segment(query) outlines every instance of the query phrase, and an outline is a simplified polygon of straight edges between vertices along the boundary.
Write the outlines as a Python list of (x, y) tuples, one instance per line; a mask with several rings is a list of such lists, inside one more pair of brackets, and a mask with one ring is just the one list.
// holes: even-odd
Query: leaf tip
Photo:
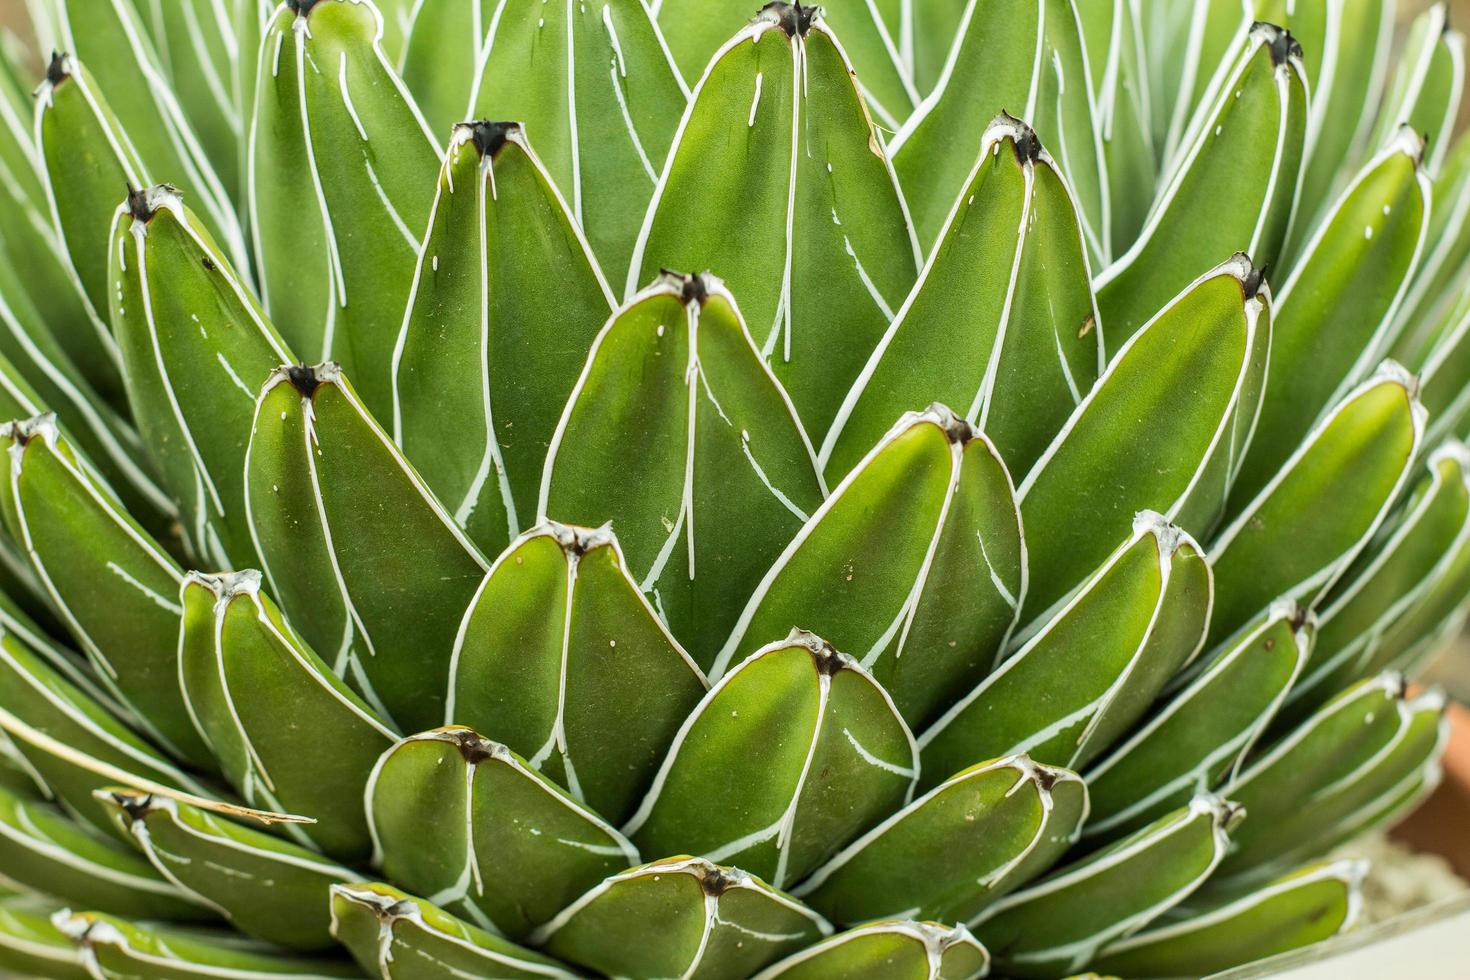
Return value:
[(69, 79), (74, 74), (74, 66), (71, 56), (64, 52), (53, 50), (46, 71), (43, 86), (53, 90)]
[(1278, 68), (1294, 61), (1300, 69), (1303, 52), (1300, 44), (1290, 31), (1280, 26), (1265, 21), (1256, 21), (1252, 26), (1249, 33), (1251, 41), (1268, 49), (1274, 66)]
[(473, 120), (456, 124), (452, 134), (453, 145), (473, 144), (482, 158), (494, 160), (506, 143), (512, 141), (519, 142), (523, 135), (522, 123), (511, 121)]
[(762, 7), (756, 18), (757, 23), (767, 23), (779, 26), (790, 38), (805, 37), (811, 27), (821, 16), (823, 12), (821, 6), (804, 6), (799, 3), (771, 2)]

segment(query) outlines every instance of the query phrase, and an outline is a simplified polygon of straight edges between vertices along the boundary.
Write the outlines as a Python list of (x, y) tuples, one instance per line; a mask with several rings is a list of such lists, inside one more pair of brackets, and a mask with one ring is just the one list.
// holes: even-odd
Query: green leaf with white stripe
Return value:
[(0, 789), (0, 864), (5, 882), (46, 893), (75, 906), (149, 918), (189, 921), (214, 918), (210, 910), (192, 901), (137, 854), (86, 824), (78, 823), (50, 804), (30, 801)]
[(1376, 639), (1371, 655), (1357, 668), (1361, 676), (1386, 668), (1416, 670), (1423, 667), (1426, 656), (1435, 652), (1463, 626), (1467, 612), (1465, 600), (1470, 594), (1470, 531), (1465, 531), (1454, 541), (1452, 551), (1429, 588)]
[(497, 554), (532, 522), (546, 453), (559, 419), (592, 344), (614, 303), (584, 237), (517, 123), (475, 122), (454, 128), (393, 365), (395, 440), (438, 496), (454, 509), (455, 520), (487, 554)]
[(637, 850), (604, 819), (577, 802), (506, 747), (464, 727), (450, 727), (410, 736), (385, 751), (372, 772), (366, 796), (375, 849), (374, 863), (387, 877), (450, 912), (498, 934), (522, 938), (600, 882), (640, 862)]
[(358, 382), (366, 402), (382, 419), (391, 417), (391, 361), (434, 191), (440, 149), (378, 43), (383, 19), (374, 5), (353, 0), (318, 0), (305, 4), (282, 3), (265, 30), (261, 45), (260, 82), (250, 128), (249, 193), (257, 269), (265, 307), (293, 349), (306, 359), (336, 359)]
[(1399, 310), (1394, 355), (1417, 364), (1438, 334), (1431, 332), (1464, 305), (1465, 283), (1470, 282), (1470, 182), (1470, 137), (1461, 135), (1448, 155), (1434, 184), (1434, 202), (1425, 239), (1423, 260)]
[(794, 629), (789, 637), (757, 651), (721, 679), (685, 723), (642, 805), (624, 830), (645, 853), (696, 853), (712, 861), (737, 864), (781, 887), (799, 881), (850, 841), (909, 800), (918, 771), (918, 748), (887, 694), (858, 663), (811, 633)]
[(1025, 550), (1010, 477), (990, 441), (942, 405), (905, 414), (791, 541), (758, 586), (715, 662), (713, 675), (720, 676), (762, 645), (798, 626), (815, 630), (841, 649), (849, 650), (889, 693), (906, 721), (914, 727), (927, 723), (982, 678), (1010, 635), (1026, 587)]
[(24, 898), (8, 898), (0, 902), (0, 969), (9, 970), (20, 976), (42, 976), (60, 980), (91, 980), (79, 950), (51, 923), (51, 917), (60, 908), (52, 903)]
[(833, 482), (848, 473), (904, 411), (935, 401), (966, 407), (964, 418), (991, 438), (1012, 472), (1026, 473), (1103, 369), (1104, 347), (1090, 285), (1089, 263), (1074, 199), (1062, 173), (1027, 125), (1002, 113), (986, 129), (978, 157), (914, 289), (877, 346), (825, 438), (819, 458)]
[(757, 980), (857, 980), (877, 976), (931, 980), (975, 980), (989, 973), (990, 954), (963, 925), (946, 926), (937, 922), (892, 920), (861, 925), (833, 936), (779, 962), (757, 975)]
[(317, 818), (318, 822), (299, 828), (298, 837), (345, 861), (365, 857), (371, 848), (362, 794), (375, 760), (397, 737), (286, 624), (272, 600), (260, 592), (260, 572), (251, 570), (214, 576), (190, 572), (180, 590), (183, 613), (178, 646), (178, 683), (201, 736), (207, 741), (226, 778), (247, 801), (273, 810), (290, 809)]
[(1389, 144), (1399, 124), (1407, 125), (1416, 132), (1425, 134), (1429, 142), (1425, 165), (1432, 176), (1437, 176), (1450, 144), (1465, 86), (1466, 41), (1464, 35), (1448, 25), (1448, 4), (1436, 3), (1415, 19), (1403, 44), (1398, 63), (1378, 113), (1378, 124), (1368, 144), (1374, 150)]
[(1309, 655), (1315, 631), (1314, 619), (1293, 602), (1274, 603), (1239, 639), (1216, 655), (1191, 681), (1150, 716), (1145, 724), (1085, 772), (1091, 806), (1083, 837), (1091, 841), (1107, 841), (1134, 831), (1186, 803), (1198, 787), (1212, 788), (1243, 763), (1246, 754), (1262, 735)]
[(993, 904), (973, 929), (995, 958), (999, 970), (1012, 978), (1063, 976), (1081, 969), (1111, 942), (1137, 930), (1192, 894), (1218, 866), (1243, 811), (1235, 804), (1201, 792), (1185, 808), (1168, 815), (1105, 850), (1098, 851)]
[(331, 890), (330, 910), (333, 934), (367, 974), (386, 980), (429, 980), (434, 977), (561, 978), (568, 980), (575, 976), (558, 962), (516, 945), (386, 884), (336, 885)]
[(132, 980), (142, 976), (155, 980), (187, 980), (228, 977), (232, 980), (321, 980), (359, 975), (354, 966), (333, 960), (284, 955), (272, 947), (241, 943), (236, 936), (213, 934), (190, 934), (132, 923), (120, 918), (88, 912), (75, 913), (65, 912), (54, 917), (55, 925), (76, 944), (93, 980)]
[(197, 557), (218, 567), (243, 567), (256, 562), (244, 500), (244, 460), (259, 386), (277, 365), (294, 359), (249, 290), (173, 188), (163, 185), (128, 193), (128, 201), (116, 208), (109, 252), (114, 287), (109, 314), (122, 352), (131, 409), (151, 458), (159, 462), (164, 481), (180, 504), (186, 539)]
[(1402, 129), (1395, 141), (1357, 176), (1310, 239), (1284, 286), (1276, 293), (1267, 384), (1255, 432), (1232, 492), (1235, 502), (1249, 502), (1306, 436), (1316, 419), (1367, 373), (1388, 348), (1397, 311), (1417, 267), (1429, 217), (1430, 181), (1419, 165), (1424, 143), (1412, 130)]
[(828, 429), (845, 394), (915, 280), (920, 254), (893, 171), (836, 35), (817, 19), (819, 9), (771, 4), (723, 46), (696, 87), (642, 229), (626, 283), (629, 298), (662, 268), (714, 270), (737, 296), (762, 352), (790, 394), (808, 433), (815, 438)]
[(1311, 432), (1261, 492), (1210, 544), (1209, 555), (1215, 572), (1216, 600), (1210, 631), (1211, 643), (1225, 639), (1277, 596), (1290, 597), (1309, 607), (1314, 606), (1371, 538), (1412, 473), (1412, 463), (1422, 443), (1425, 415), (1415, 393), (1416, 381), (1393, 362), (1385, 362), (1374, 375), (1347, 394)]
[(1126, 342), (1017, 490), (1027, 535), (1030, 582), (1023, 621), (1049, 609), (1101, 563), (1116, 546), (1118, 529), (1139, 510), (1154, 509), (1192, 534), (1204, 537), (1223, 511), (1230, 481), (1244, 452), (1260, 400), (1270, 342), (1270, 299), (1259, 272), (1244, 255), (1237, 255), (1191, 285)]
[(817, 473), (812, 449), (787, 395), (759, 354), (730, 292), (713, 276), (685, 276), (664, 273), (613, 317), (598, 337), (551, 443), (539, 505), (539, 517), (593, 527), (614, 520), (630, 574), (651, 597), (660, 616), (703, 668), (711, 664), (746, 599), (784, 546), (821, 504), (826, 492)]
[(443, 722), (450, 656), (459, 621), (489, 566), (370, 414), (336, 364), (281, 368), (269, 378), (258, 402), (246, 463), (247, 501), (253, 532), (272, 596), (337, 675), (345, 677), (383, 720), (406, 732), (432, 727)]
[(1038, 625), (1024, 645), (947, 712), (921, 739), (925, 787), (982, 760), (1023, 752), (1042, 763), (1076, 769), (1090, 761), (1134, 722), (1169, 679), (1199, 651), (1210, 614), (1211, 573), (1196, 542), (1151, 511), (1137, 516), (1130, 535), (1056, 612)]
[(579, 225), (585, 229), (595, 252), (609, 271), (626, 269), (689, 94), (643, 0), (602, 0), (548, 4), (532, 0), (499, 0), (476, 72), (478, 79), (470, 105), (477, 116), (520, 121)]
[[(309, 951), (334, 949), (327, 897), (332, 884), (357, 881), (361, 876), (296, 844), (167, 797), (127, 790), (99, 791), (98, 799), (121, 829), (156, 871), (191, 899), (216, 912), (242, 933), (291, 949)], [(125, 909), (123, 914), (138, 915), (138, 909)]]
[(1307, 125), (1307, 97), (1300, 48), (1289, 33), (1266, 23), (1252, 28), (1248, 39), (1209, 111), (1200, 113), (1173, 169), (1167, 173), (1148, 220), (1130, 249), (1099, 274), (1095, 282), (1101, 317), (1115, 338), (1129, 337), (1175, 294), (1230, 252), (1245, 251), (1261, 269), (1276, 265), (1293, 211)]
[(667, 630), (627, 572), (620, 547), (608, 528), (593, 530), (549, 523), (531, 529), (498, 558), (470, 606), (455, 642), (446, 720), (484, 732), (523, 756), (534, 769), (568, 789), (573, 797), (614, 821), (626, 819), (642, 797), (683, 721), (700, 701), (708, 687), (703, 675)]
[(697, 976), (718, 980), (736, 980), (750, 976), (770, 962), (829, 935), (832, 927), (821, 916), (752, 875), (695, 858), (675, 857), (621, 873), (594, 887), (530, 938), (554, 956), (607, 975), (656, 977)]
[(794, 890), (794, 894), (838, 923), (909, 917), (949, 922), (971, 921), (990, 903), (1052, 866), (1074, 843), (1088, 811), (1088, 792), (1079, 776), (1067, 770), (1038, 765), (1023, 755), (980, 764), (959, 772), (848, 846)]
[(183, 759), (207, 766), (211, 758), (189, 720), (178, 686), (175, 652), (180, 609), (177, 600), (181, 571), (171, 557), (135, 522), (59, 434), (53, 415), (45, 415), (0, 427), (0, 443), (6, 447), (9, 466), (8, 492), (0, 498), (0, 511), (10, 538), (18, 543), (57, 612), (95, 668), (103, 688), (132, 711), (136, 721), (152, 739)]
[(445, 133), (462, 120), (471, 101), (495, 8), (494, 0), (467, 0), (463, 2), (416, 3), (410, 13), (411, 19), (400, 64), (403, 81), (425, 117), (432, 133)]
[(1361, 904), (1360, 887), (1369, 869), (1365, 862), (1344, 860), (1298, 870), (1246, 894), (1189, 906), (1165, 922), (1121, 940), (1104, 949), (1092, 965), (1100, 971), (1121, 976), (1178, 976), (1210, 974), (1321, 942), (1353, 927)]
[(1073, 4), (1064, 0), (970, 0), (961, 18), (949, 57), (936, 85), (897, 132), (892, 145), (896, 170), (909, 198), (920, 240), (925, 246), (935, 241), (950, 205), (974, 161), (975, 137), (998, 113), (1009, 112), (1026, 121), (1052, 150), (1079, 203), (1084, 230), (1094, 259), (1104, 263), (1110, 254), (1108, 177), (1094, 111), (1094, 95), (1080, 25)]

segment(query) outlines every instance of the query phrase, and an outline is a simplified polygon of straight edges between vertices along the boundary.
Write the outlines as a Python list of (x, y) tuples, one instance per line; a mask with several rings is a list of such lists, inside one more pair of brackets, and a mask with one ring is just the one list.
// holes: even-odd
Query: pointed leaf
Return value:
[(90, 975), (83, 963), (81, 953), (50, 921), (54, 906), (8, 900), (0, 904), (0, 967), (23, 976), (42, 976), (60, 980), (89, 980)]
[(812, 634), (794, 629), (789, 638), (759, 650), (722, 678), (686, 722), (644, 802), (624, 830), (647, 853), (697, 852), (713, 861), (730, 861), (770, 879), (776, 887), (799, 880), (850, 841), (908, 800), (918, 771), (917, 748), (887, 694), (855, 661)]
[(628, 570), (700, 666), (707, 667), (762, 574), (825, 496), (809, 444), (787, 396), (760, 357), (731, 294), (714, 277), (664, 274), (615, 315), (598, 337), (551, 444), (539, 505), (540, 517), (595, 527), (611, 518), (628, 557)]
[(456, 0), (456, 2), (416, 3), (409, 12), (410, 21), (400, 63), (403, 81), (421, 110), (432, 133), (446, 133), (464, 118), (471, 99), (495, 7), (493, 0)]
[(974, 980), (987, 974), (990, 966), (990, 955), (962, 924), (949, 927), (937, 923), (893, 920), (863, 925), (838, 934), (784, 959), (757, 975), (757, 980), (857, 980), (872, 976), (923, 977), (932, 980)]
[(497, 554), (532, 522), (545, 457), (563, 407), (612, 304), (611, 295), (581, 233), (517, 124), (481, 122), (456, 126), (442, 174), (393, 366), (395, 439), (472, 539), (488, 554)]
[[(773, 3), (721, 48), (696, 87), (646, 219), (629, 269), (628, 296), (663, 268), (715, 271), (738, 297), (758, 344), (792, 397), (808, 433), (818, 436), (827, 430), (846, 392), (915, 280), (918, 249), (891, 166), (837, 38), (817, 17), (819, 9)], [(700, 220), (705, 215), (740, 215), (734, 222)]]
[(1466, 41), (1464, 35), (1449, 26), (1447, 4), (1436, 3), (1417, 17), (1411, 26), (1378, 114), (1378, 124), (1368, 145), (1374, 149), (1387, 145), (1401, 123), (1426, 136), (1430, 145), (1425, 163), (1431, 175), (1438, 175), (1453, 132), (1465, 86)]
[(1470, 138), (1462, 135), (1449, 153), (1434, 184), (1433, 203), (1423, 249), (1423, 259), (1397, 314), (1395, 355), (1416, 364), (1429, 347), (1430, 331), (1462, 305), (1470, 258), (1470, 180)]
[(496, 933), (520, 939), (605, 878), (639, 862), (638, 853), (627, 840), (597, 814), (576, 802), (507, 748), (460, 726), (410, 736), (383, 753), (365, 790), (375, 848), (374, 862), (390, 879), (429, 897), (431, 902)]

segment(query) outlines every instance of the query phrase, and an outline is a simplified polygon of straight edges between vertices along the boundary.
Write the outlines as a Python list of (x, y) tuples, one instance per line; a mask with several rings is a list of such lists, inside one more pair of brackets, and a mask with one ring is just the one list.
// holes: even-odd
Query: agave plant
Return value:
[(1322, 940), (1353, 923), (1364, 865), (1323, 854), (1410, 811), (1438, 781), (1445, 698), (1408, 681), (1463, 620), (1470, 575), (1470, 283), (1470, 141), (1449, 139), (1464, 86), (1464, 43), (1437, 6), (1394, 48), (1391, 0), (918, 0), (814, 6), (695, 0), (31, 0), (35, 45), (8, 44), (0, 102), (0, 414), (8, 475), (0, 500), (0, 918), (0, 968), (46, 977), (928, 977), (1193, 976)]

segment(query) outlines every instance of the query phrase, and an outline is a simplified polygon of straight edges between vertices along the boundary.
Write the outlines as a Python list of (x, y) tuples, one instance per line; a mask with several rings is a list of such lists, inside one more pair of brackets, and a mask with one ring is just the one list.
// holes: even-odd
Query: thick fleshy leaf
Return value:
[(1109, 190), (1099, 128), (1095, 125), (1093, 83), (1088, 73), (1081, 29), (1073, 4), (1064, 0), (970, 0), (956, 29), (954, 44), (937, 83), (892, 140), (895, 166), (909, 199), (920, 241), (926, 247), (935, 240), (948, 209), (974, 161), (975, 137), (996, 114), (1008, 111), (1032, 125), (1044, 145), (1051, 147), (1078, 200), (1092, 256), (1102, 263), (1110, 257)]
[(885, 691), (853, 660), (810, 633), (794, 629), (789, 637), (757, 651), (719, 681), (683, 726), (651, 789), (624, 831), (647, 853), (698, 853), (712, 861), (734, 863), (770, 880), (777, 887), (800, 880), (846, 844), (908, 801), (918, 772), (918, 754), (913, 739)]
[(595, 813), (579, 804), (502, 744), (488, 740), (467, 727), (450, 727), (408, 737), (383, 752), (365, 789), (376, 864), (391, 880), (427, 896), (429, 901), (498, 934), (521, 938), (607, 877), (638, 863), (639, 855), (629, 841)]
[(943, 406), (906, 413), (791, 541), (761, 581), (716, 660), (713, 673), (720, 676), (758, 648), (797, 627), (819, 631), (841, 649), (850, 650), (891, 695), (901, 715), (914, 727), (928, 722), (982, 678), (1008, 638), (1026, 587), (1025, 552), (1011, 481), (991, 442)]
[(366, 402), (382, 419), (390, 417), (392, 356), (432, 200), (439, 148), (378, 42), (384, 24), (376, 6), (356, 0), (293, 1), (279, 6), (262, 37), (259, 87), (250, 128), (249, 193), (256, 261), (265, 306), (293, 349), (306, 359), (336, 359), (358, 382)]
[(173, 188), (163, 185), (128, 193), (128, 200), (116, 209), (110, 240), (110, 317), (123, 357), (129, 401), (145, 445), (180, 507), (186, 537), (195, 555), (219, 567), (243, 567), (256, 562), (244, 501), (244, 460), (259, 386), (276, 366), (294, 359), (271, 324), (267, 322), (247, 287)]
[(1104, 345), (1090, 286), (1090, 267), (1075, 202), (1060, 169), (1027, 125), (1002, 113), (985, 130), (980, 153), (912, 293), (900, 309), (846, 398), (818, 455), (828, 478), (834, 482), (849, 472), (903, 412), (936, 401), (965, 408), (964, 418), (991, 438), (1012, 472), (1026, 473), (1098, 376), (1104, 362)]
[(340, 961), (284, 955), (271, 947), (242, 944), (237, 937), (226, 935), (209, 936), (179, 933), (136, 924), (115, 917), (87, 912), (78, 913), (60, 912), (52, 922), (78, 946), (94, 980), (130, 980), (143, 976), (155, 980), (186, 980), (227, 977), (237, 980), (326, 980), (330, 978), (358, 976), (355, 967)]
[(1372, 377), (1347, 394), (1313, 430), (1265, 487), (1213, 541), (1208, 551), (1215, 572), (1216, 600), (1210, 633), (1212, 643), (1226, 638), (1277, 596), (1288, 596), (1311, 608), (1368, 542), (1412, 472), (1412, 462), (1423, 439), (1424, 413), (1415, 393), (1416, 382), (1394, 362), (1385, 362)]
[(854, 980), (878, 976), (932, 980), (975, 980), (989, 973), (990, 955), (963, 925), (945, 926), (940, 923), (892, 920), (863, 925), (841, 933), (778, 962), (756, 976), (758, 980)]
[[(626, 269), (689, 94), (646, 4), (639, 0), (601, 0), (595, 3), (542, 3), (537, 0), (499, 0), (477, 70), (478, 82), (470, 105), (477, 116), (519, 120), (607, 270)], [(695, 16), (718, 21), (706, 10)], [(722, 41), (738, 24), (721, 33)]]
[(488, 566), (377, 423), (335, 363), (309, 367), (286, 367), (273, 373), (260, 397), (246, 461), (248, 511), (271, 593), (311, 646), (361, 693), (380, 718), (408, 732), (443, 722), (450, 657), (457, 626)]
[(400, 66), (403, 80), (426, 119), (432, 133), (446, 133), (463, 120), (472, 95), (496, 5), (495, 0), (457, 0), (453, 2), (413, 3)]
[(749, 977), (766, 964), (831, 934), (831, 926), (821, 916), (752, 875), (695, 858), (675, 857), (620, 873), (592, 889), (530, 937), (554, 956), (608, 975), (657, 977), (696, 976), (727, 980)]
[(973, 928), (995, 958), (998, 969), (1009, 977), (1063, 976), (1079, 969), (1108, 944), (1138, 929), (1190, 895), (1209, 877), (1220, 861), (1243, 812), (1237, 805), (1202, 792), (1185, 808), (1163, 818), (1117, 844), (1053, 873), (1038, 883), (995, 902)]
[[(1145, 0), (1140, 14), (1153, 30), (1147, 47), (1156, 64), (1152, 79), (1154, 90), (1153, 111), (1160, 158), (1166, 162), (1174, 157), (1189, 125), (1199, 113), (1210, 110), (1206, 97), (1213, 81), (1217, 85), (1227, 79), (1216, 79), (1215, 74), (1240, 56), (1239, 43), (1249, 44), (1248, 32), (1254, 20), (1247, 20), (1251, 7), (1266, 6), (1255, 0), (1202, 0), (1185, 6), (1151, 0), (1158, 10), (1148, 9), (1149, 0)], [(1173, 7), (1172, 16), (1163, 14)]]
[(1121, 523), (1144, 509), (1155, 509), (1193, 535), (1206, 535), (1223, 511), (1229, 484), (1247, 444), (1261, 393), (1270, 341), (1270, 298), (1259, 271), (1239, 254), (1187, 288), (1125, 344), (1017, 490), (1026, 529), (1030, 576), (1023, 621), (1049, 609), (1103, 561), (1116, 545)]
[(333, 936), (349, 951), (364, 972), (381, 980), (430, 980), (435, 977), (570, 978), (575, 975), (557, 962), (447, 914), (431, 904), (384, 884), (337, 885), (332, 888), (330, 910)]
[(175, 754), (197, 763), (208, 763), (209, 755), (189, 720), (178, 686), (175, 652), (180, 609), (176, 598), (182, 573), (173, 560), (134, 521), (59, 435), (53, 415), (44, 415), (0, 428), (0, 442), (8, 450), (9, 490), (0, 504), (8, 534), (19, 544), (64, 623), (95, 667), (103, 687), (131, 710), (144, 731)]
[[(842, 0), (822, 5), (822, 18), (842, 41), (870, 107), (881, 125), (893, 132), (920, 101), (899, 47), (899, 34), (905, 26), (890, 22), (880, 5), (859, 0)], [(746, 23), (755, 7), (744, 0), (664, 0), (656, 6), (659, 24), (667, 37), (669, 49), (684, 77), (696, 80), (725, 41)]]
[(1092, 964), (1099, 971), (1120, 976), (1178, 976), (1213, 973), (1320, 942), (1352, 928), (1361, 905), (1360, 886), (1369, 868), (1363, 861), (1338, 861), (1297, 871), (1239, 897), (1207, 903), (1181, 911), (1183, 916), (1126, 938), (1106, 948)]
[(1435, 652), (1458, 633), (1467, 616), (1466, 598), (1470, 596), (1470, 532), (1463, 532), (1454, 542), (1452, 551), (1428, 589), (1386, 629), (1376, 641), (1371, 655), (1358, 667), (1359, 677), (1387, 668), (1414, 670), (1422, 666), (1426, 655)]
[(517, 124), (477, 122), (455, 127), (393, 364), (395, 440), (473, 540), (488, 554), (497, 554), (531, 523), (546, 454), (558, 421), (591, 346), (612, 307), (612, 297), (581, 232)]
[(1405, 614), (1448, 577), (1458, 551), (1470, 540), (1470, 449), (1456, 442), (1442, 446), (1429, 456), (1427, 471), (1411, 492), (1398, 515), (1386, 523), (1322, 605), (1317, 643), (1302, 679), (1294, 685), (1285, 710), (1288, 719), (1298, 720), (1349, 684), (1369, 674), (1383, 636)]
[(1197, 787), (1212, 788), (1239, 766), (1274, 715), (1311, 650), (1315, 628), (1312, 617), (1290, 601), (1274, 604), (1235, 643), (1218, 654), (1190, 683), (1155, 711), (1144, 725), (1085, 773), (1092, 808), (1082, 832), (1084, 839), (1106, 841), (1136, 830), (1186, 803)]
[(729, 291), (715, 277), (663, 274), (612, 318), (597, 339), (551, 444), (539, 505), (540, 517), (594, 527), (612, 519), (628, 559), (626, 568), (700, 666), (708, 667), (751, 592), (784, 546), (822, 502), (824, 494), (810, 444), (782, 387), (762, 360)]
[(1470, 281), (1470, 136), (1461, 135), (1448, 155), (1434, 184), (1433, 201), (1421, 264), (1398, 313), (1394, 355), (1416, 365), (1431, 345), (1435, 327), (1453, 316), (1451, 311), (1463, 307), (1465, 284)]
[(0, 790), (0, 864), (5, 882), (38, 891), (79, 907), (159, 919), (192, 920), (213, 918), (211, 911), (195, 903), (136, 854), (87, 825), (76, 822), (50, 804), (30, 801)]
[[(183, 188), (196, 203), (196, 210), (237, 267), (245, 266), (245, 241), (227, 191), (211, 164), (180, 103), (176, 88), (161, 68), (157, 54), (133, 3), (122, 0), (59, 0), (54, 4), (59, 49), (71, 53), (87, 65), (95, 79), (97, 92), (103, 92), (131, 151), (152, 176), (152, 180), (128, 184), (137, 188), (153, 182), (168, 182)], [(93, 292), (93, 302), (99, 311), (106, 308), (106, 300)], [(82, 257), (73, 255), (85, 282), (88, 272), (82, 270)], [(116, 198), (123, 188), (113, 185), (110, 196)], [(100, 276), (104, 265), (90, 271)], [(104, 238), (94, 248), (105, 248)]]
[(1266, 388), (1253, 438), (1232, 491), (1232, 500), (1246, 503), (1260, 490), (1308, 434), (1314, 421), (1368, 373), (1387, 349), (1399, 305), (1417, 266), (1429, 216), (1430, 182), (1419, 166), (1423, 138), (1404, 128), (1395, 142), (1364, 169), (1329, 212), (1275, 298), (1270, 357)]
[(1200, 114), (1174, 168), (1167, 175), (1147, 222), (1131, 248), (1097, 276), (1098, 303), (1103, 321), (1115, 338), (1128, 338), (1174, 295), (1226, 254), (1244, 250), (1263, 270), (1276, 264), (1292, 216), (1307, 124), (1307, 99), (1300, 48), (1290, 34), (1267, 23), (1255, 26), (1209, 111)]
[(862, 922), (904, 914), (937, 921), (964, 922), (973, 919), (990, 903), (1052, 866), (1074, 843), (1088, 811), (1088, 793), (1081, 779), (1068, 770), (1037, 765), (1024, 754), (974, 766), (953, 776), (848, 846), (794, 890), (794, 894), (836, 922)]
[[(334, 949), (327, 898), (331, 885), (360, 880), (357, 874), (290, 842), (166, 797), (133, 791), (100, 791), (98, 798), (120, 828), (158, 872), (190, 898), (221, 916), (240, 932), (287, 948), (311, 951)], [(140, 908), (122, 909), (123, 914), (142, 915)]]
[(922, 736), (923, 784), (928, 786), (979, 761), (1022, 751), (1044, 764), (1077, 768), (1090, 761), (1133, 723), (1169, 679), (1200, 650), (1210, 613), (1211, 577), (1201, 549), (1190, 537), (1151, 511), (1136, 517), (1131, 534), (1058, 611), (1038, 626), (1024, 644)]
[(319, 822), (300, 828), (299, 836), (343, 861), (366, 857), (370, 844), (362, 794), (375, 760), (397, 737), (287, 625), (273, 602), (260, 591), (261, 573), (251, 570), (214, 576), (191, 572), (181, 586), (182, 623), (178, 643), (178, 683), (200, 735), (207, 741), (227, 780), (250, 803), (277, 810), (288, 809), (315, 817)]
[(58, 909), (55, 905), (12, 899), (0, 902), (0, 969), (10, 970), (21, 976), (42, 976), (60, 980), (90, 980), (90, 975), (83, 963), (81, 952), (51, 922), (50, 916)]
[[(721, 48), (694, 90), (634, 252), (625, 293), (630, 297), (662, 268), (714, 271), (736, 295), (766, 358), (789, 391), (809, 434), (825, 433), (845, 394), (915, 280), (919, 253), (891, 165), (835, 34), (817, 19), (819, 8), (771, 4)], [(737, 216), (738, 221), (705, 220), (709, 216)]]
[(1426, 165), (1431, 175), (1437, 175), (1449, 145), (1465, 86), (1466, 41), (1464, 35), (1448, 25), (1448, 4), (1436, 3), (1416, 18), (1403, 45), (1395, 72), (1378, 113), (1378, 125), (1370, 141), (1370, 148), (1375, 149), (1388, 143), (1400, 123), (1426, 135), (1429, 142)]
[(446, 719), (487, 733), (528, 759), (531, 766), (569, 790), (573, 797), (614, 821), (626, 819), (643, 795), (683, 721), (703, 697), (708, 687), (703, 675), (669, 633), (628, 574), (618, 543), (607, 528), (592, 530), (549, 523), (530, 530), (497, 560), (473, 601), (456, 638)]

